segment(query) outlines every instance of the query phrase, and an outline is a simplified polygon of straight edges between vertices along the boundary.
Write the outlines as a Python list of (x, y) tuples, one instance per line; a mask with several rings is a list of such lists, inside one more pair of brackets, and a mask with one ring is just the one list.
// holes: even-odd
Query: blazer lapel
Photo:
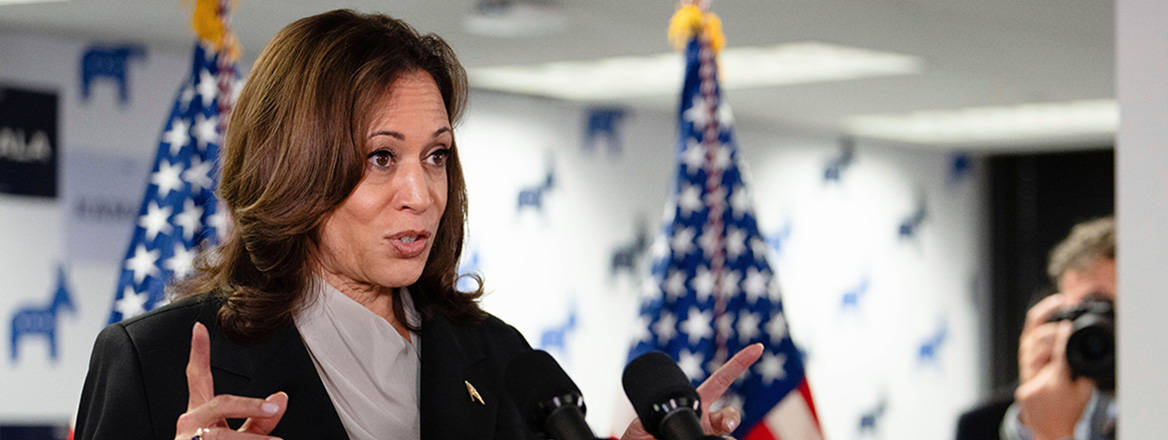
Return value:
[[(211, 362), (213, 370), (221, 370), (231, 373), (237, 377), (228, 377), (221, 374), (216, 374), (216, 392), (263, 398), (281, 390), (289, 395), (288, 408), (272, 434), (281, 438), (346, 439), (347, 435), (307, 350), (294, 326), (288, 325), (267, 338), (254, 342), (239, 344), (226, 339), (219, 331), (211, 331)], [(220, 384), (220, 377), (227, 380)]]
[[(496, 414), (500, 407), (499, 384), (482, 366), (485, 356), (466, 330), (456, 326), (439, 314), (423, 322), (421, 334), (421, 377), (420, 382), (421, 436), (423, 440), (491, 439), (494, 435)], [(482, 400), (472, 398), (471, 386)]]

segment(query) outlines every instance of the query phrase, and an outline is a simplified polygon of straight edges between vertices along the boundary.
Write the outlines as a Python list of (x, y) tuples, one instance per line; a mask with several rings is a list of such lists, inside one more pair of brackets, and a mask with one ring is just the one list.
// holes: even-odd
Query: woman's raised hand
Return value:
[[(175, 440), (252, 440), (271, 439), (266, 435), (274, 429), (286, 410), (288, 399), (287, 393), (279, 392), (262, 399), (228, 395), (215, 395), (209, 360), (210, 356), (209, 337), (207, 330), (201, 323), (195, 323), (192, 332), (190, 356), (186, 370), (189, 394), (187, 411), (178, 418)], [(247, 419), (238, 430), (231, 429), (226, 422), (230, 419)]]
[[(756, 343), (742, 349), (707, 378), (697, 389), (701, 402), (701, 421), (704, 431), (709, 435), (725, 436), (734, 430), (741, 419), (741, 415), (735, 408), (725, 407), (717, 411), (709, 411), (711, 404), (719, 400), (736, 379), (760, 358), (764, 350), (762, 344)], [(629, 426), (621, 438), (623, 440), (651, 440), (655, 438), (646, 432), (639, 419), (635, 419)]]

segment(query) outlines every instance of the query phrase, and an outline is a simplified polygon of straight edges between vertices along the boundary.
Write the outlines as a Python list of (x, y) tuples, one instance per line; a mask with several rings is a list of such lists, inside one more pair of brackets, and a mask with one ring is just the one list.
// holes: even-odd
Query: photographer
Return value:
[[(1099, 375), (1084, 374), (1068, 364), (1068, 354), (1078, 355), (1067, 348), (1072, 332), (1072, 318), (1094, 299), (1114, 303), (1117, 297), (1115, 255), (1115, 219), (1108, 217), (1076, 225), (1068, 237), (1051, 251), (1048, 273), (1056, 284), (1059, 292), (1040, 301), (1028, 311), (1019, 344), (1019, 368), (1020, 384), (1015, 391), (1015, 401), (1006, 413), (1001, 426), (1001, 438), (1013, 440), (1101, 439), (1114, 437), (1116, 414), (1114, 396), (1114, 363), (1108, 365), (1108, 371)], [(1103, 345), (1109, 351), (1106, 355), (1114, 362), (1113, 341)], [(1111, 311), (1109, 304), (1103, 303), (1107, 313)], [(1108, 332), (1112, 328), (1109, 317)]]

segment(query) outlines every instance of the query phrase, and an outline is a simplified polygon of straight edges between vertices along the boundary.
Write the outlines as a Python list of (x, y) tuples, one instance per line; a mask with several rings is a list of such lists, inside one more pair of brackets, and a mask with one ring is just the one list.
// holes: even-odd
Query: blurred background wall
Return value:
[[(1075, 222), (1110, 213), (1114, 207), (1113, 113), (1111, 4), (1094, 1), (1073, 12), (1054, 1), (965, 6), (958, 2), (829, 2), (717, 3), (732, 47), (815, 41), (909, 57), (907, 71), (853, 79), (839, 77), (782, 84), (726, 83), (744, 170), (793, 338), (802, 352), (824, 432), (830, 438), (948, 438), (960, 412), (1013, 387), (1020, 320), (1034, 295), (1050, 288), (1044, 274), (1046, 252)], [(617, 383), (637, 324), (637, 309), (678, 167), (676, 99), (681, 71), (624, 71), (628, 84), (645, 75), (667, 85), (653, 94), (624, 89), (577, 98), (548, 92), (570, 87), (527, 90), (501, 80), (510, 68), (532, 67), (539, 77), (550, 77), (548, 62), (669, 53), (662, 35), (674, 2), (612, 3), (606, 9), (547, 2), (536, 22), (566, 29), (515, 35), (484, 35), (474, 27), (520, 29), (531, 22), (482, 20), (485, 2), (462, 1), (436, 8), (419, 2), (338, 4), (401, 16), (423, 31), (435, 31), (449, 40), (470, 70), (473, 90), (468, 114), (456, 130), (470, 193), (470, 225), (462, 268), (485, 276), (484, 308), (519, 328), (533, 345), (551, 351), (588, 396), (591, 425), (617, 433), (632, 416)], [(74, 412), (93, 339), (111, 316), (116, 283), (169, 108), (190, 63), (189, 13), (180, 4), (64, 3), (0, 6), (0, 84), (6, 96), (56, 102), (53, 110), (5, 102), (5, 111), (52, 124), (53, 189), (34, 196), (0, 188), (0, 426), (65, 425)], [(245, 43), (243, 71), (274, 32), (295, 18), (325, 10), (309, 2), (243, 1), (232, 24)], [(123, 78), (90, 77), (88, 98), (84, 94), (86, 53), (126, 49)], [(57, 352), (44, 335), (16, 332), (18, 316), (30, 310), (53, 311)], [(32, 162), (31, 129), (21, 141), (21, 160)], [(540, 204), (517, 204), (523, 191), (540, 191)], [(62, 285), (71, 304), (51, 303)], [(730, 82), (732, 57), (724, 54), (723, 70)], [(16, 162), (16, 144), (8, 141), (7, 160)], [(592, 125), (599, 115), (610, 115), (612, 125)], [(766, 67), (750, 58), (739, 69)], [(1070, 124), (1053, 115), (1068, 108)]]

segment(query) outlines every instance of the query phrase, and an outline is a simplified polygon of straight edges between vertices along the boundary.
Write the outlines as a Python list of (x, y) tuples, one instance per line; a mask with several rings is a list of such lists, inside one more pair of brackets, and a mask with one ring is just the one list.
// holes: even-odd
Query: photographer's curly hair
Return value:
[[(407, 72), (425, 71), (439, 87), (452, 127), (463, 111), (468, 90), (465, 73), (448, 44), (433, 34), (421, 35), (402, 21), (387, 16), (338, 10), (297, 20), (280, 31), (260, 54), (234, 107), (226, 134), (219, 193), (231, 216), (233, 225), (224, 242), (201, 258), (200, 273), (178, 287), (180, 297), (210, 292), (223, 301), (217, 318), (225, 334), (236, 339), (257, 339), (291, 322), (313, 277), (311, 267), (317, 232), (326, 217), (346, 199), (361, 180), (365, 167), (366, 133), (373, 105), (395, 79)], [(447, 163), (447, 205), (422, 275), (410, 289), (424, 317), (436, 312), (458, 321), (475, 321), (485, 316), (475, 301), (482, 295), (481, 279), (477, 291), (467, 293), (456, 291), (457, 267), (463, 242), (467, 208), (466, 189), (457, 151), (453, 143)], [(393, 308), (396, 320), (409, 328), (400, 296), (395, 294)]]
[(1116, 233), (1114, 218), (1109, 216), (1077, 224), (1071, 230), (1069, 236), (1053, 248), (1050, 254), (1047, 273), (1056, 285), (1061, 276), (1068, 271), (1081, 269), (1101, 259), (1115, 260), (1116, 256)]

